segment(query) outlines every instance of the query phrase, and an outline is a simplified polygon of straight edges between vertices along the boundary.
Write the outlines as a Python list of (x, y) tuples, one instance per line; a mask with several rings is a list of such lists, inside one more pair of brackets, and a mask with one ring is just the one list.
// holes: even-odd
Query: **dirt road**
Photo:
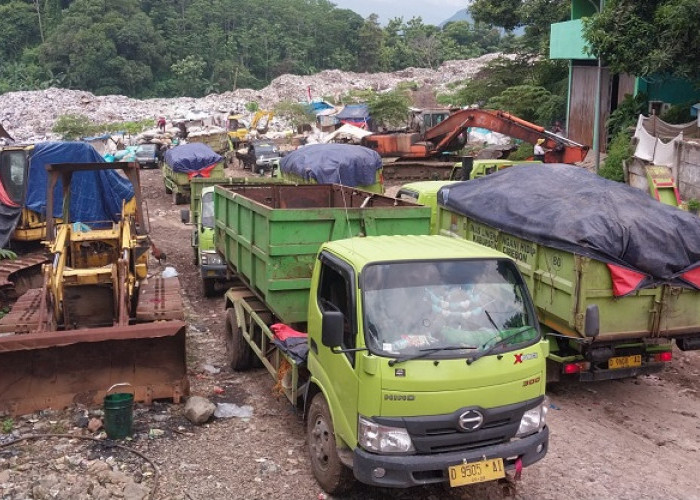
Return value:
[[(167, 265), (177, 268), (186, 298), (189, 327), (188, 355), (192, 394), (208, 397), (213, 401), (252, 405), (254, 416), (246, 421), (236, 418), (215, 420), (201, 427), (191, 426), (181, 415), (181, 406), (168, 406), (165, 417), (155, 421), (150, 409), (137, 412), (135, 426), (139, 433), (131, 445), (155, 462), (161, 471), (157, 499), (327, 499), (310, 474), (303, 423), (284, 398), (275, 394), (271, 377), (263, 369), (237, 374), (225, 366), (223, 340), (223, 302), (221, 298), (204, 299), (189, 241), (191, 228), (180, 223), (179, 210), (185, 206), (173, 206), (170, 196), (165, 194), (159, 171), (143, 171), (144, 197), (148, 203), (154, 242), (168, 254)], [(700, 354), (676, 351), (668, 369), (659, 375), (590, 384), (562, 383), (549, 389), (551, 404), (548, 421), (551, 430), (550, 451), (544, 460), (525, 470), (509, 499), (700, 499), (700, 386)], [(478, 499), (506, 498), (503, 485), (493, 483), (471, 488), (451, 490), (436, 486), (404, 491), (379, 490), (357, 485), (350, 498), (365, 499), (436, 499), (447, 498)], [(151, 437), (153, 427), (163, 431)], [(154, 265), (152, 270), (157, 273), (164, 268)]]

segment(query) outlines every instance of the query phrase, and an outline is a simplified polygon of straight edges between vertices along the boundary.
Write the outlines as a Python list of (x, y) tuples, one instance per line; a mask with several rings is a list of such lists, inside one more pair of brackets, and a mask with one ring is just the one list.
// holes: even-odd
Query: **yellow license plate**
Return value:
[(455, 487), (494, 480), (506, 477), (502, 458), (496, 458), (472, 463), (461, 464), (449, 467), (448, 471), (451, 487)]
[(207, 272), (207, 276), (216, 276), (216, 271), (210, 270), (208, 271)]
[(609, 359), (608, 364), (608, 369), (619, 369), (626, 368), (637, 367), (641, 366), (642, 362), (642, 355), (631, 355), (633, 356), (614, 357)]

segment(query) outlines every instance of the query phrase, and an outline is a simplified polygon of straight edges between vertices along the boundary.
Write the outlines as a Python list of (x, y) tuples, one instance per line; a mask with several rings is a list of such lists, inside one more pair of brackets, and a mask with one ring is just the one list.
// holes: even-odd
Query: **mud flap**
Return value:
[(106, 390), (115, 383), (128, 382), (134, 387), (135, 401), (148, 404), (157, 399), (170, 399), (177, 403), (190, 392), (186, 369), (186, 324), (182, 321), (161, 321), (153, 323), (131, 325), (126, 327), (112, 327), (6, 336), (0, 338), (0, 414), (19, 415), (43, 409), (61, 409), (74, 404), (93, 406), (102, 405)]

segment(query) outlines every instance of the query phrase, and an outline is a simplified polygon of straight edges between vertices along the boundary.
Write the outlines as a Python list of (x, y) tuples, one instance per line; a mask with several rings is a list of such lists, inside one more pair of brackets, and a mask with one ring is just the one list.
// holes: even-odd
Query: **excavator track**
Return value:
[(47, 254), (43, 252), (34, 252), (29, 254), (23, 255), (15, 259), (5, 259), (0, 262), (0, 299), (7, 301), (14, 301), (30, 288), (35, 288), (41, 285), (41, 266), (49, 260)]

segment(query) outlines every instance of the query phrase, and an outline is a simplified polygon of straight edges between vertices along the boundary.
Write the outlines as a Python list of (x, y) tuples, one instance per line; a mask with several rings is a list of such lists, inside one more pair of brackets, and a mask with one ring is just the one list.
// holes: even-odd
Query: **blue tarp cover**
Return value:
[(370, 117), (368, 105), (364, 104), (350, 104), (352, 105), (347, 105), (335, 116), (340, 120), (354, 120), (352, 121), (368, 120)]
[(186, 173), (195, 172), (219, 162), (224, 158), (215, 152), (209, 147), (202, 143), (192, 143), (177, 146), (168, 150), (165, 154), (164, 158), (166, 163), (176, 172)]
[[(122, 207), (122, 200), (130, 200), (134, 195), (133, 187), (127, 179), (114, 170), (74, 172), (71, 182), (71, 221), (90, 222), (119, 220)], [(48, 175), (45, 168), (45, 164), (66, 163), (83, 163), (104, 162), (102, 156), (89, 144), (81, 142), (48, 142), (36, 144), (30, 158), (27, 192), (25, 206), (31, 210), (46, 215), (46, 191)], [(62, 183), (59, 181), (54, 191), (54, 202), (53, 213), (55, 217), (62, 217)]]
[(380, 155), (375, 151), (362, 146), (343, 144), (316, 144), (302, 147), (283, 157), (280, 163), (281, 170), (302, 178), (307, 181), (314, 180), (320, 184), (338, 183), (348, 186), (368, 186), (376, 183), (376, 172), (382, 168), (382, 161)]
[(660, 203), (639, 189), (602, 178), (579, 167), (561, 164), (514, 166), (484, 177), (443, 187), (438, 193), (439, 204), (487, 225), (537, 243), (631, 269), (649, 276), (643, 287), (667, 282), (684, 286), (679, 275), (700, 265), (700, 218), (683, 210)]

